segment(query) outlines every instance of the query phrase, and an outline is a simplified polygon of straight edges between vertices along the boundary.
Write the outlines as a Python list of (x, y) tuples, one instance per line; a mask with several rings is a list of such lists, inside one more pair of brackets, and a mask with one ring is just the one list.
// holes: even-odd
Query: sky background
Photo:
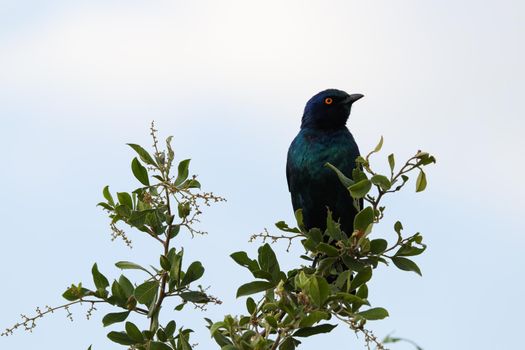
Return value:
[[(137, 1), (54, 1), (0, 0), (0, 147), (2, 151), (2, 182), (0, 265), (0, 328), (18, 322), (20, 313), (31, 314), (36, 306), (61, 304), (61, 294), (71, 282), (91, 283), (90, 267), (95, 262), (110, 279), (120, 276), (113, 262), (128, 259), (142, 264), (157, 263), (156, 243), (129, 231), (135, 247), (130, 251), (121, 241), (111, 242), (107, 217), (95, 204), (101, 200), (102, 187), (109, 184), (112, 191), (126, 191), (138, 186), (129, 169), (133, 153), (124, 143), (150, 144), (148, 126), (155, 119), (162, 138), (173, 135), (177, 159), (192, 158), (191, 171), (198, 174), (205, 190), (211, 190), (228, 198), (228, 202), (206, 210), (201, 227), (211, 234), (190, 240), (185, 233), (178, 242), (186, 247), (187, 262), (198, 259), (207, 267), (203, 282), (224, 304), (210, 307), (208, 313), (191, 312), (173, 315), (197, 332), (193, 339), (201, 349), (216, 349), (204, 326), (203, 316), (218, 320), (226, 313), (239, 314), (244, 308), (244, 300), (234, 300), (237, 285), (251, 280), (249, 274), (227, 256), (236, 250), (256, 251), (257, 244), (247, 242), (249, 236), (282, 219), (294, 222), (284, 171), (287, 148), (297, 132), (305, 102), (318, 91), (332, 87), (366, 96), (355, 104), (348, 125), (363, 152), (372, 149), (383, 134), (386, 143), (377, 163), (381, 168), (392, 151), (400, 161), (421, 148), (434, 154), (439, 162), (428, 169), (428, 190), (414, 194), (413, 181), (404, 193), (390, 198), (382, 234), (393, 237), (389, 227), (399, 218), (408, 233), (421, 231), (429, 247), (417, 260), (424, 277), (382, 266), (376, 271), (369, 299), (374, 306), (385, 306), (392, 316), (368, 325), (380, 337), (390, 333), (416, 341), (427, 350), (454, 349), (508, 349), (520, 347), (525, 306), (523, 211), (525, 194), (523, 180), (525, 61), (525, 6), (523, 1), (419, 1), (409, 0), (347, 1)], [(120, 349), (106, 340), (100, 320), (107, 308), (100, 308), (90, 321), (85, 320), (85, 308), (75, 308), (73, 324), (60, 312), (41, 321), (32, 335), (21, 332), (0, 340), (1, 349), (87, 349)], [(363, 342), (341, 325), (328, 335), (306, 338), (300, 349), (336, 348), (361, 349)], [(300, 247), (287, 255), (284, 244), (274, 246), (284, 267), (297, 266)], [(391, 349), (412, 349), (408, 344), (398, 344)]]

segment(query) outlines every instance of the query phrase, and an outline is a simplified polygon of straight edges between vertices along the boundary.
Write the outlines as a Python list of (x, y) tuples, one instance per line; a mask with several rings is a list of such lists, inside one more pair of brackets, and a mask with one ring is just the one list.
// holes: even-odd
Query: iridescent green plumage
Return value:
[(352, 198), (347, 190), (340, 182), (334, 172), (324, 166), (328, 161), (344, 173), (350, 176), (355, 166), (355, 160), (359, 154), (359, 149), (352, 135), (345, 125), (349, 115), (352, 103), (363, 95), (349, 95), (343, 91), (331, 89), (321, 92), (310, 99), (305, 108), (300, 132), (293, 141), (288, 151), (287, 166), (287, 178), (294, 210), (302, 209), (304, 223), (307, 229), (315, 227), (322, 229), (326, 229), (327, 208), (331, 210), (334, 219), (340, 221), (342, 230), (349, 235), (353, 230), (353, 220), (357, 211), (354, 207)]

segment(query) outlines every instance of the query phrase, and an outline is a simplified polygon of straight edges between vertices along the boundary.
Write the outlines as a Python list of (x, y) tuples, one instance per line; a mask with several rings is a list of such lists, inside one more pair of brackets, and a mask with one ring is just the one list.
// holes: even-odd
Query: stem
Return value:
[(372, 332), (366, 329), (361, 326), (358, 326), (350, 320), (341, 317), (337, 314), (336, 313), (332, 313), (332, 315), (349, 326), (349, 328), (353, 330), (357, 333), (357, 332), (361, 332), (364, 335), (367, 348), (370, 349), (370, 343), (374, 344), (375, 345), (377, 350), (387, 350), (383, 344), (381, 342)]
[(3, 336), (7, 336), (13, 333), (15, 329), (19, 328), (20, 326), (24, 326), (26, 330), (30, 331), (36, 326), (35, 321), (40, 318), (42, 318), (46, 315), (60, 309), (65, 309), (68, 313), (68, 318), (71, 314), (68, 309), (71, 306), (76, 304), (87, 303), (95, 304), (96, 303), (103, 303), (107, 301), (103, 300), (90, 300), (80, 299), (56, 307), (52, 307), (46, 306), (46, 311), (42, 311), (37, 307), (37, 315), (33, 317), (28, 317), (22, 314), (23, 322), (17, 323), (12, 327), (7, 329), (2, 333), (0, 335)]
[[(154, 332), (153, 325), (157, 322), (162, 304), (163, 301), (166, 296), (166, 286), (168, 278), (168, 273), (164, 272), (161, 278), (161, 282), (159, 296), (157, 303), (154, 307), (154, 311), (150, 323), (150, 330)], [(172, 223), (170, 223), (167, 228), (165, 235), (166, 236), (165, 241), (161, 240), (163, 244), (164, 250), (164, 255), (167, 256), (169, 251), (170, 238), (170, 234), (172, 230)], [(168, 217), (171, 217), (170, 193), (169, 188), (166, 184), (164, 187), (165, 196), (166, 200), (167, 212)], [(162, 171), (166, 179), (169, 179), (169, 170)]]
[(271, 350), (273, 350), (277, 349), (278, 346), (280, 342), (281, 338), (281, 332), (279, 331), (278, 330), (278, 334), (272, 347)]
[(163, 245), (165, 245), (165, 241), (161, 239), (156, 235), (153, 232), (149, 227), (148, 229), (148, 233), (150, 236), (158, 241)]

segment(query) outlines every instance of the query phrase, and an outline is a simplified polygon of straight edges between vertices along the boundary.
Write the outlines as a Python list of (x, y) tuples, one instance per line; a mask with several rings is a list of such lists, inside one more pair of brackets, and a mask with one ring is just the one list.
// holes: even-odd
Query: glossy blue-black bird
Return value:
[(291, 144), (288, 152), (286, 169), (288, 185), (294, 210), (302, 209), (304, 225), (308, 229), (315, 227), (326, 230), (327, 207), (332, 213), (334, 220), (339, 220), (342, 229), (349, 237), (353, 231), (353, 220), (357, 212), (353, 204), (353, 200), (348, 191), (341, 183), (334, 171), (324, 166), (328, 162), (334, 165), (346, 175), (350, 177), (355, 166), (355, 160), (359, 155), (359, 149), (352, 135), (346, 126), (353, 103), (364, 96), (360, 94), (348, 94), (344, 91), (333, 89), (329, 89), (320, 92), (312, 97), (307, 103), (304, 110), (300, 131)]

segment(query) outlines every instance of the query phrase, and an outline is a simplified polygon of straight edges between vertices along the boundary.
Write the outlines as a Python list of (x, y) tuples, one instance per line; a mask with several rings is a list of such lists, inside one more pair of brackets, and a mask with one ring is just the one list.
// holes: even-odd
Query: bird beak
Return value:
[(343, 102), (346, 104), (352, 104), (363, 97), (365, 96), (362, 94), (350, 94)]

